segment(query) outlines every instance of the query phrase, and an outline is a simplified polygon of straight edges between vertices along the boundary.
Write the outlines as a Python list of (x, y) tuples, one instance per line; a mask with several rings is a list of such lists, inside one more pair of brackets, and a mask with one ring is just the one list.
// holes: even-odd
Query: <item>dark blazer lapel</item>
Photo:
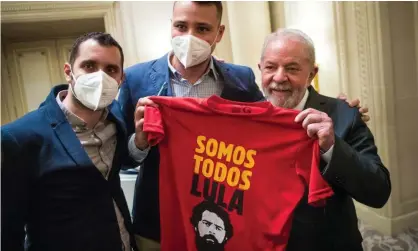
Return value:
[(113, 178), (114, 175), (120, 171), (117, 167), (121, 166), (122, 158), (128, 158), (127, 140), (128, 136), (127, 135), (127, 131), (123, 120), (121, 120), (122, 116), (120, 109), (116, 101), (111, 104), (109, 111), (109, 115), (108, 113), (107, 119), (115, 124), (117, 132), (117, 140), (114, 157), (113, 159), (111, 171), (109, 175), (109, 180)]
[(315, 89), (311, 86), (308, 87), (309, 95), (307, 101), (305, 105), (304, 109), (311, 108), (324, 112), (328, 114), (329, 112), (329, 108), (327, 104), (327, 100), (321, 95), (317, 92), (316, 93)]
[(154, 89), (155, 94), (153, 95), (166, 96), (172, 96), (172, 90), (170, 82), (170, 69), (169, 69), (167, 60), (168, 54), (167, 54), (162, 57), (156, 61), (155, 61), (150, 70), (149, 75), (151, 79)]
[(54, 132), (56, 136), (60, 141), (70, 157), (79, 165), (82, 166), (91, 165), (92, 163), (73, 130), (71, 126), (68, 122), (64, 114), (56, 101), (56, 96), (60, 90), (67, 90), (67, 85), (64, 85), (53, 88), (43, 105), (46, 110), (46, 118), (50, 123), (51, 127)]

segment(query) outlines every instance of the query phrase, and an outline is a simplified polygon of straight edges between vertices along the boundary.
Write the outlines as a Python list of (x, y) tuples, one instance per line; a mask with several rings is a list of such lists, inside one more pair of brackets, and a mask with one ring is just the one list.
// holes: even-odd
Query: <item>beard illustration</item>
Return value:
[(218, 241), (213, 235), (207, 234), (201, 237), (197, 234), (195, 237), (195, 241), (197, 250), (200, 251), (223, 251), (225, 243), (219, 243)]

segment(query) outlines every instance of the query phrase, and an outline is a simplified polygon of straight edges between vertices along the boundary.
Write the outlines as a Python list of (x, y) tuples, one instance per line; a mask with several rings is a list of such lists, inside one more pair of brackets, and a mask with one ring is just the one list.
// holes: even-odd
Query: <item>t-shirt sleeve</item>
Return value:
[(148, 133), (148, 141), (151, 146), (153, 146), (157, 144), (163, 140), (165, 134), (160, 110), (158, 108), (150, 106), (146, 106), (145, 109), (144, 114), (144, 118), (143, 131)]
[(329, 185), (323, 178), (319, 170), (320, 156), (319, 145), (316, 139), (311, 146), (311, 144), (305, 146), (299, 150), (297, 158), (297, 165), (296, 167), (298, 172), (305, 180), (308, 187), (308, 203), (314, 206), (325, 206), (326, 199), (332, 196), (334, 193), (332, 189)]

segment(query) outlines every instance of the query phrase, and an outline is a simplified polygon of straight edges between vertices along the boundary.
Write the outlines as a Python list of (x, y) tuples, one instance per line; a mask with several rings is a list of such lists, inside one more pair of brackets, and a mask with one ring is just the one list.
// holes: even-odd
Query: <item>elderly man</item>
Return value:
[(357, 218), (352, 199), (371, 207), (378, 208), (383, 207), (388, 200), (391, 190), (391, 183), (388, 171), (382, 163), (378, 155), (372, 134), (361, 118), (360, 114), (357, 109), (351, 108), (343, 101), (318, 94), (310, 85), (318, 70), (315, 66), (315, 50), (311, 39), (301, 31), (292, 29), (280, 29), (266, 38), (259, 66), (262, 76), (262, 86), (267, 99), (277, 106), (302, 110), (294, 120), (298, 123), (302, 123), (309, 136), (318, 138), (321, 151), (320, 170), (324, 178), (333, 188), (335, 195), (328, 200), (325, 208), (316, 208), (307, 204), (306, 195), (296, 210), (288, 247), (288, 251), (310, 250), (327, 251), (358, 251), (362, 250), (362, 239), (357, 226)]
[(119, 105), (114, 101), (123, 78), (123, 64), (124, 58), (122, 48), (108, 33), (94, 32), (78, 37), (71, 50), (69, 62), (64, 65), (64, 72), (68, 84), (55, 86), (38, 109), (1, 128), (2, 163), (1, 172), (1, 250), (23, 251), (26, 232), (26, 251), (50, 251), (55, 250), (66, 251), (131, 250), (136, 245), (130, 235), (131, 221), (127, 204), (120, 183), (119, 172), (122, 161), (127, 160), (127, 135)]

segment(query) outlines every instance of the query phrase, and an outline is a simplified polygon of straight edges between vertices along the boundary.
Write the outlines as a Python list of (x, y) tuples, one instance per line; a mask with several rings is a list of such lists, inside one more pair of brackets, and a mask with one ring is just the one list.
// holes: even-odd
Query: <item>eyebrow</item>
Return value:
[[(96, 60), (86, 59), (88, 60), (84, 60), (80, 62), (80, 65), (84, 65), (88, 63), (95, 65), (99, 64), (98, 63)], [(113, 64), (106, 64), (106, 67), (112, 67), (116, 69), (120, 70), (121, 67), (119, 65)]]
[(221, 228), (223, 231), (224, 228), (222, 226), (215, 224), (212, 222), (205, 220), (201, 220), (205, 223), (209, 223), (216, 226), (217, 228)]
[(197, 25), (206, 26), (212, 27), (212, 25), (210, 23), (198, 22)]
[(296, 62), (291, 62), (285, 65), (286, 67), (293, 66), (298, 66), (299, 68), (300, 64)]
[[(196, 22), (198, 23), (194, 23), (193, 25), (202, 26), (207, 26), (211, 28), (214, 26), (209, 23), (203, 22)], [(187, 24), (187, 22), (185, 21), (180, 20), (176, 20), (172, 23), (175, 24)]]

